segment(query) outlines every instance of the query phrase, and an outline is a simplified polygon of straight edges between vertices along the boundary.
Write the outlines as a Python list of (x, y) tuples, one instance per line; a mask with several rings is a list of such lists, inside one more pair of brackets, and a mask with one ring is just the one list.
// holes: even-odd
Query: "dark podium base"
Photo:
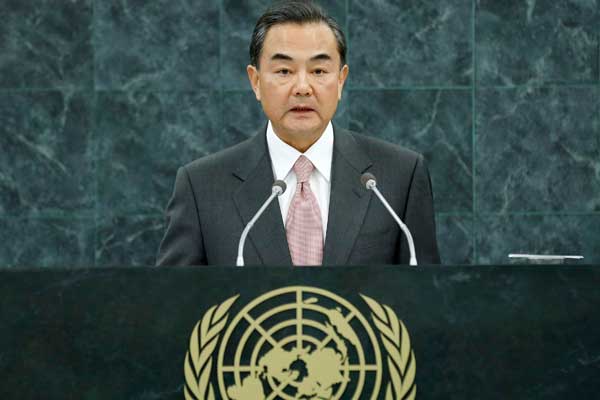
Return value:
[[(270, 291), (291, 286), (317, 288), (334, 293), (353, 305), (371, 322), (371, 312), (361, 293), (391, 308), (406, 327), (416, 362), (416, 399), (596, 399), (600, 392), (600, 268), (572, 266), (424, 267), (386, 267), (284, 268), (247, 267), (243, 268), (185, 268), (18, 270), (0, 272), (0, 368), (1, 374), (0, 399), (184, 399), (184, 359), (190, 347), (190, 336), (196, 324), (210, 308), (238, 295), (229, 312), (229, 322), (248, 302)], [(384, 373), (378, 398), (385, 398), (385, 381), (390, 379), (389, 371)], [(216, 379), (217, 352), (210, 378)], [(222, 398), (215, 382), (215, 398)], [(350, 319), (349, 310), (339, 311)], [(385, 349), (380, 340), (381, 350), (385, 360)], [(306, 296), (305, 303), (315, 302)]]

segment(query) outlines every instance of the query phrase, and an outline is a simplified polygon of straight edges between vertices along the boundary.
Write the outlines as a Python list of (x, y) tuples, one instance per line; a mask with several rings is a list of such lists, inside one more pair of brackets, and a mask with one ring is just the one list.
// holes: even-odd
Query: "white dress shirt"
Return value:
[(293, 166), (298, 158), (302, 155), (308, 158), (315, 167), (309, 179), (310, 187), (318, 202), (322, 220), (324, 241), (326, 236), (331, 185), (331, 169), (334, 137), (332, 123), (330, 121), (320, 138), (303, 154), (280, 139), (273, 130), (271, 122), (269, 121), (266, 133), (268, 149), (270, 156), (275, 179), (285, 181), (288, 189), (278, 198), (284, 225), (286, 224), (288, 210), (296, 190), (297, 178)]

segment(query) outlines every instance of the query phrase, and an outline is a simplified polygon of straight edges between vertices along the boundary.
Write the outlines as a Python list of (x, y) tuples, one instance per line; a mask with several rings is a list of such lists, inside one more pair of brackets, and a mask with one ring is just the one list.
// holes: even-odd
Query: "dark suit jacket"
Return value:
[[(361, 185), (360, 178), (362, 173), (369, 171), (377, 177), (377, 186), (400, 217), (410, 229), (414, 239), (419, 265), (440, 263), (437, 246), (430, 179), (425, 161), (421, 155), (389, 143), (334, 127), (334, 144), (332, 164), (329, 215), (324, 253), (323, 265), (408, 264), (409, 256), (408, 244), (400, 229), (376, 196)], [(235, 265), (239, 238), (244, 227), (270, 194), (274, 178), (264, 129), (255, 136), (235, 146), (197, 160), (178, 170), (173, 194), (166, 211), (168, 225), (159, 250), (157, 265)], [(285, 230), (279, 206), (275, 199), (250, 231), (245, 247), (245, 265), (291, 265)]]

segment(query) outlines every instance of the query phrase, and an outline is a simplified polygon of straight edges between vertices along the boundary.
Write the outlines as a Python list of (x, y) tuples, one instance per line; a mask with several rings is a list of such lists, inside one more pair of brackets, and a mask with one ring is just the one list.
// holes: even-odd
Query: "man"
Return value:
[(251, 64), (246, 69), (254, 92), (269, 121), (255, 136), (233, 147), (195, 161), (179, 169), (173, 195), (167, 208), (168, 226), (159, 251), (157, 265), (234, 265), (241, 232), (269, 195), (273, 181), (279, 179), (287, 182), (287, 191), (267, 208), (250, 233), (244, 254), (246, 265), (359, 265), (408, 263), (409, 253), (407, 242), (399, 227), (375, 196), (360, 183), (361, 174), (368, 171), (377, 177), (379, 188), (411, 231), (414, 238), (418, 263), (423, 264), (439, 264), (430, 179), (423, 157), (406, 149), (333, 126), (331, 122), (349, 72), (346, 62), (346, 44), (344, 35), (336, 22), (310, 2), (290, 1), (273, 6), (257, 22), (250, 47)]

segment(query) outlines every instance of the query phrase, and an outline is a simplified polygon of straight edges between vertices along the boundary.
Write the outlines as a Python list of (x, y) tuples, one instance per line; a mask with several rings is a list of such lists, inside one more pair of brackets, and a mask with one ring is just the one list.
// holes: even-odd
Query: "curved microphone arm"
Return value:
[(409, 264), (412, 266), (417, 266), (416, 252), (412, 235), (408, 228), (398, 216), (380, 192), (376, 186), (376, 181), (375, 176), (369, 173), (366, 173), (361, 176), (361, 181), (366, 188), (374, 192), (397, 223), (405, 235), (409, 246), (410, 255), (410, 259)]
[(237, 257), (236, 266), (240, 267), (244, 266), (244, 260), (243, 255), (244, 245), (249, 232), (256, 222), (260, 217), (275, 197), (277, 197), (284, 193), (286, 189), (286, 184), (282, 181), (277, 179), (272, 186), (272, 192), (268, 199), (264, 203), (254, 216), (248, 223), (244, 229), (241, 235), (238, 246), (238, 253)]

